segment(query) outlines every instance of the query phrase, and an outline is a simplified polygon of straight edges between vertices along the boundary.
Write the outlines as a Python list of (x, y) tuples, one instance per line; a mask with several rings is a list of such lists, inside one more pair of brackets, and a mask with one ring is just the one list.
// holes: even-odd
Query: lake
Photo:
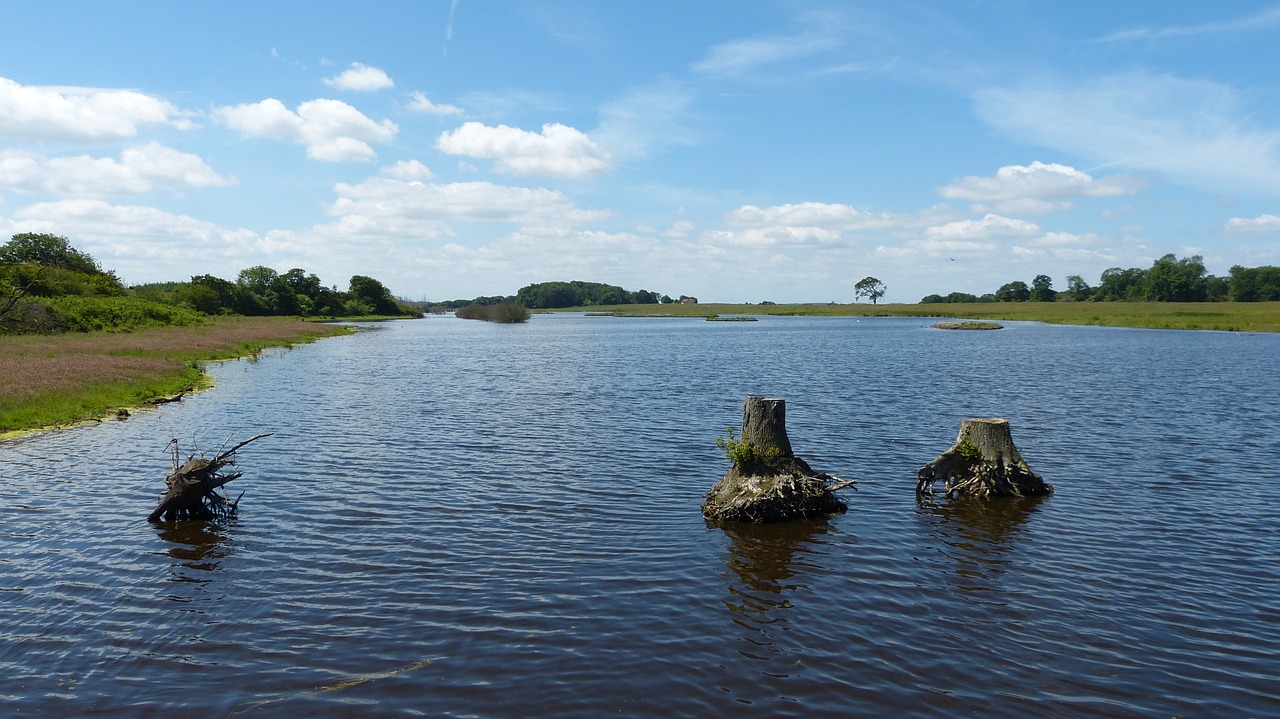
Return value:
[[(524, 325), (501, 325), (439, 317), (377, 325), (359, 333), (211, 367), (215, 389), (131, 417), (0, 442), (0, 715), (169, 716), (176, 707), (201, 716), (655, 717), (682, 716), (1144, 717), (1280, 715), (1280, 541), (1274, 496), (1280, 473), (1280, 336), (1008, 324), (999, 332), (940, 332), (922, 318), (762, 318), (757, 323), (538, 315)], [(759, 527), (710, 527), (699, 514), (703, 496), (729, 466), (714, 439), (739, 421), (749, 394), (786, 398), (790, 444), (812, 467), (861, 484), (841, 493), (851, 509), (826, 521)], [(1007, 417), (1020, 452), (1057, 492), (1039, 501), (970, 502), (916, 499), (914, 472), (952, 444), (962, 418)], [(147, 524), (169, 468), (168, 441), (208, 454), (264, 431), (274, 434), (242, 449), (232, 496), (244, 491), (239, 517), (220, 523)]]

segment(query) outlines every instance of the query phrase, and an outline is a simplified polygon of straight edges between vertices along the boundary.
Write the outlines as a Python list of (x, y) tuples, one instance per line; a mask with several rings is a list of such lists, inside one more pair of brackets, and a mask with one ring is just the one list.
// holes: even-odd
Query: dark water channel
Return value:
[[(131, 418), (0, 443), (0, 716), (171, 716), (179, 707), (197, 716), (710, 716), (1259, 717), (1280, 715), (1280, 537), (1275, 498), (1280, 471), (1279, 336), (1065, 327), (1012, 323), (1001, 332), (942, 332), (914, 319), (765, 318), (753, 323), (539, 316), (519, 327), (432, 317), (217, 366), (217, 389)], [(727, 466), (713, 440), (739, 416), (748, 393), (785, 397), (792, 446), (817, 469), (861, 481), (848, 513), (823, 522), (773, 527), (709, 528), (698, 513), (701, 497)], [(1006, 416), (1024, 457), (1058, 492), (1045, 500), (988, 504), (915, 500), (913, 472), (951, 444), (961, 418)], [(168, 465), (166, 442), (208, 451), (261, 432), (276, 433), (242, 450), (241, 517), (221, 524), (147, 525)]]

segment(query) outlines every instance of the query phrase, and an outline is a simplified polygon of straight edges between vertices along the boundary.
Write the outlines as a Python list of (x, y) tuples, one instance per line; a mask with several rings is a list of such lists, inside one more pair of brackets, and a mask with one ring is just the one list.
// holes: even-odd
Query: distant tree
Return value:
[(1084, 301), (1090, 299), (1093, 293), (1093, 289), (1086, 283), (1080, 275), (1069, 275), (1067, 279), (1068, 284), (1066, 292), (1074, 301)]
[(1228, 298), (1233, 301), (1247, 302), (1280, 300), (1280, 267), (1266, 266), (1251, 268), (1232, 266), (1228, 280)]
[(944, 303), (945, 301), (944, 297), (938, 294), (930, 294), (922, 298), (919, 302), (919, 304), (925, 304)]
[(860, 297), (866, 297), (872, 301), (873, 305), (878, 304), (878, 299), (885, 295), (887, 289), (883, 282), (869, 275), (855, 284), (855, 300)]
[(12, 265), (28, 263), (94, 275), (104, 273), (98, 263), (89, 255), (73, 247), (65, 237), (50, 234), (28, 233), (20, 233), (12, 236), (11, 240), (0, 248), (0, 265)]
[(373, 314), (388, 315), (399, 315), (401, 311), (390, 291), (379, 281), (368, 276), (355, 275), (350, 279), (349, 290), (350, 300), (373, 309)]
[(1052, 281), (1050, 277), (1046, 275), (1040, 274), (1033, 279), (1029, 300), (1037, 302), (1051, 302), (1057, 299), (1057, 292), (1052, 289)]
[(1207, 275), (1202, 256), (1197, 255), (1181, 259), (1172, 254), (1167, 254), (1154, 262), (1152, 267), (1146, 272), (1146, 280), (1142, 298), (1149, 301), (1184, 302), (1193, 302), (1204, 301), (1207, 293)]
[(995, 293), (995, 299), (1000, 302), (1024, 302), (1030, 300), (1031, 296), (1030, 290), (1024, 281), (1013, 281), (1001, 286)]
[(1094, 298), (1111, 301), (1134, 301), (1141, 300), (1145, 289), (1146, 279), (1146, 272), (1139, 268), (1122, 269), (1118, 268), (1109, 268), (1102, 272), (1099, 285), (1094, 292)]

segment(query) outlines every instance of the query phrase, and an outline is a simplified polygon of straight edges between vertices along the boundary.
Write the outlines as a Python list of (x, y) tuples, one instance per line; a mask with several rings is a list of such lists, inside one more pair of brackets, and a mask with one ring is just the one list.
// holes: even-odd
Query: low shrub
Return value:
[(456, 316), (463, 319), (474, 319), (492, 322), (505, 323), (519, 323), (527, 321), (531, 316), (529, 310), (518, 303), (508, 301), (492, 305), (485, 305), (473, 304), (460, 308), (455, 311)]
[(129, 297), (89, 297), (71, 295), (40, 300), (52, 316), (56, 331), (81, 332), (105, 331), (110, 332), (130, 332), (146, 328), (172, 326), (192, 326), (202, 324), (206, 319), (206, 315), (187, 308)]

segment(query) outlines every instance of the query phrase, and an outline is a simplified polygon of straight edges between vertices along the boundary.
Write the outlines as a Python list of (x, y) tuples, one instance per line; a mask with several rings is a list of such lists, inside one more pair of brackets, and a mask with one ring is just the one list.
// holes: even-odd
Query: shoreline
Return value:
[(717, 303), (646, 305), (601, 305), (555, 310), (574, 312), (609, 312), (615, 317), (641, 316), (659, 311), (670, 317), (704, 317), (712, 315), (871, 317), (910, 317), (928, 319), (1034, 321), (1050, 324), (1100, 326), (1154, 329), (1201, 330), (1270, 333), (1280, 332), (1280, 302), (1214, 302), (1192, 303), (1140, 302), (1062, 302), (974, 303), (888, 304), (882, 305), (819, 303), (773, 304), (739, 304)]
[(253, 357), (269, 348), (283, 348), (356, 332), (353, 325), (311, 322), (295, 318), (219, 318), (201, 326), (156, 328), (130, 333), (97, 333), (44, 336), (26, 335), (0, 337), (0, 442), (36, 433), (117, 419), (123, 421), (133, 413), (164, 404), (163, 399), (213, 389), (213, 378), (203, 370), (208, 363)]

